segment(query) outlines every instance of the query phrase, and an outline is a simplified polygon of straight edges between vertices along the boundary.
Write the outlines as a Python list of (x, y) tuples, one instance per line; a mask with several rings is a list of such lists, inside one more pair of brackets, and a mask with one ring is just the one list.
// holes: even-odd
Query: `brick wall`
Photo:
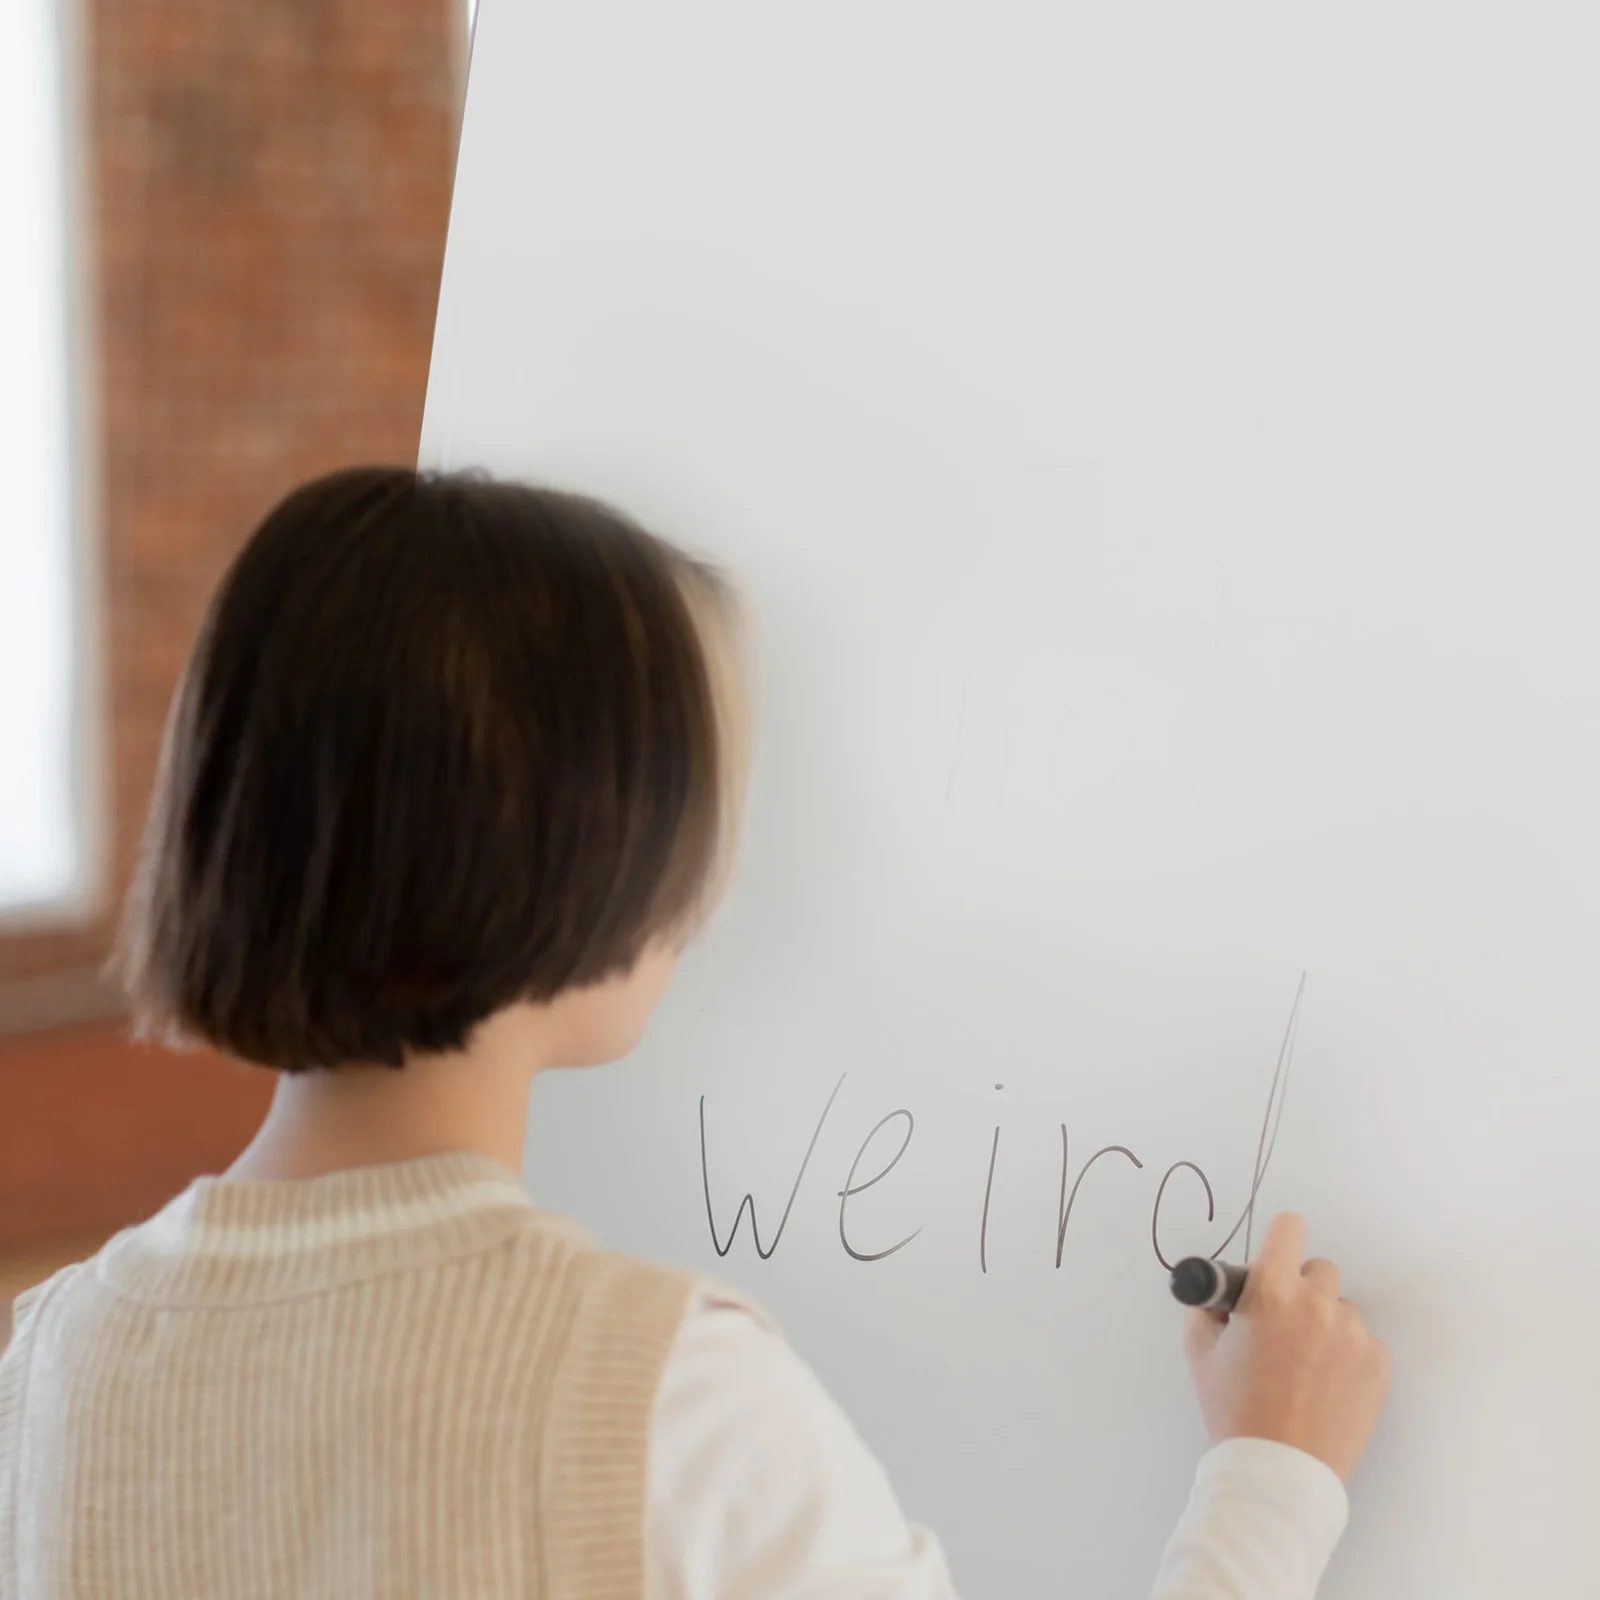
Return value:
[[(452, 176), (464, 40), (463, 0), (80, 0), (83, 89), (99, 359), (98, 559), (104, 616), (103, 664), (113, 897), (119, 900), (135, 853), (169, 695), (210, 589), (256, 518), (297, 479), (355, 460), (415, 459)], [(113, 919), (111, 906), (92, 927), (0, 935), (0, 1022), (95, 1004), (86, 976), (103, 960)], [(68, 1163), (81, 1145), (19, 1078), (52, 1058), (12, 1042), (0, 1064), (0, 1119), (26, 1107), (35, 1134)], [(142, 1055), (123, 1074), (142, 1107), (164, 1078)], [(204, 1089), (185, 1078), (185, 1117), (204, 1123)], [(115, 1031), (99, 1031), (83, 1047), (116, 1052)], [(116, 1073), (101, 1073), (101, 1094), (112, 1094)], [(0, 1212), (10, 1203), (0, 1169)]]

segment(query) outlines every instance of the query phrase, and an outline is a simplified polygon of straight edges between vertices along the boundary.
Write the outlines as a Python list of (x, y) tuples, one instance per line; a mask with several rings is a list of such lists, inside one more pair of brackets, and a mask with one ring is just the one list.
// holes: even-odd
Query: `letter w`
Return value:
[(821, 1114), (796, 1176), (788, 1201), (770, 1245), (764, 1248), (761, 1242), (753, 1195), (747, 1192), (741, 1202), (725, 1244), (718, 1239), (709, 1185), (705, 1124), (705, 1095), (700, 1096), (699, 1110), (702, 1175), (708, 1223), (714, 1247), (719, 1257), (726, 1257), (733, 1246), (745, 1213), (749, 1212), (752, 1235), (758, 1257), (763, 1260), (770, 1259), (780, 1242), (820, 1133), (844, 1080), (842, 1074)]

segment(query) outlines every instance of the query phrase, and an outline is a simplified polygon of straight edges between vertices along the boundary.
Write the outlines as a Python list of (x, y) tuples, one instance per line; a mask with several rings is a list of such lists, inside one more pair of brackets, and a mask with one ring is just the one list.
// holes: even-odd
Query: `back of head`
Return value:
[(683, 938), (707, 907), (729, 832), (731, 746), (725, 639), (731, 601), (716, 575), (603, 505), (575, 496), (474, 477), (364, 467), (310, 482), (276, 506), (240, 554), (215, 596), (173, 707), (138, 880), (130, 900), (120, 960), (145, 1024), (202, 1037), (235, 1056), (289, 1070), (351, 1062), (402, 1064), (408, 1055), (461, 1048), (475, 1024), (514, 1000), (541, 1000), (627, 971), (653, 940)]

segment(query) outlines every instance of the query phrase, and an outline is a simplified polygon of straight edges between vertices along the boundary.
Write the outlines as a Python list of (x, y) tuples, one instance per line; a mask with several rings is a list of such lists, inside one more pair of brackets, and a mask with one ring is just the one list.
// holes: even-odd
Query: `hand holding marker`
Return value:
[(1172, 1293), (1191, 1307), (1185, 1347), (1205, 1422), (1214, 1441), (1251, 1437), (1289, 1445), (1319, 1459), (1345, 1480), (1366, 1448), (1386, 1396), (1388, 1353), (1367, 1329), (1357, 1308), (1341, 1297), (1339, 1270), (1328, 1260), (1305, 1260), (1306, 1228), (1302, 1218), (1289, 1214), (1275, 1218), (1249, 1271), (1201, 1258), (1180, 1262), (1173, 1274)]

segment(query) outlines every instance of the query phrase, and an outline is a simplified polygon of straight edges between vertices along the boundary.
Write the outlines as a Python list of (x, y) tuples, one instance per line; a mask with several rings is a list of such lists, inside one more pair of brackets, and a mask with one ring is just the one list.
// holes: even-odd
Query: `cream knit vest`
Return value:
[(594, 1249), (570, 1222), (534, 1210), (511, 1172), (484, 1157), (449, 1155), (291, 1184), (203, 1180), (156, 1217), (23, 1298), (0, 1370), (0, 1596), (5, 1600), (604, 1600), (641, 1600), (649, 1422), (658, 1381), (694, 1284), (688, 1277)]

